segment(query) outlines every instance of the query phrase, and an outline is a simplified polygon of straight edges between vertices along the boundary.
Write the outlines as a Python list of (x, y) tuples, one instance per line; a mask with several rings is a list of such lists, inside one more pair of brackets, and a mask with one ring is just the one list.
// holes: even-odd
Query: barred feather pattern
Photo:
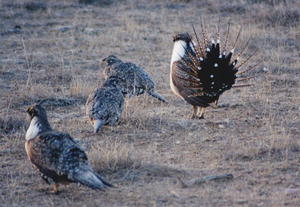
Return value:
[[(32, 162), (37, 168), (40, 172), (43, 178), (46, 182), (50, 184), (59, 182), (63, 178), (67, 181), (71, 182), (67, 175), (75, 168), (79, 167), (79, 165), (87, 165), (87, 158), (84, 152), (72, 138), (70, 135), (51, 130), (40, 134), (34, 139), (31, 140), (27, 143), (30, 145), (31, 151), (29, 152), (30, 158)], [(66, 177), (61, 177), (62, 175), (66, 175)], [(44, 156), (43, 160), (39, 155), (40, 156)]]
[(159, 94), (155, 91), (155, 84), (149, 74), (144, 71), (144, 69), (134, 64), (129, 62), (125, 63), (114, 55), (111, 55), (104, 59), (103, 60), (104, 72), (103, 72), (106, 79), (112, 76), (119, 78), (119, 85), (124, 95), (129, 97), (138, 96), (142, 94), (147, 93), (152, 96), (163, 102), (166, 102), (165, 98), (164, 98)]
[[(113, 85), (107, 84), (106, 83), (105, 87), (97, 88), (90, 94), (87, 100), (86, 105), (86, 114), (92, 122), (96, 121), (97, 119), (102, 125), (97, 127), (102, 127), (103, 125), (107, 125), (114, 126), (118, 120), (119, 120), (124, 109), (124, 97), (122, 93), (119, 88), (114, 87)], [(94, 129), (97, 131), (101, 128), (96, 129), (98, 130)]]
[[(102, 189), (111, 185), (102, 179), (91, 167), (88, 161), (87, 155), (79, 145), (69, 134), (56, 131), (51, 128), (47, 118), (45, 109), (39, 105), (34, 105), (27, 110), (34, 125), (30, 125), (29, 130), (31, 130), (30, 127), (36, 127), (38, 132), (34, 136), (28, 132), (25, 144), (25, 148), (29, 159), (45, 181), (49, 184), (66, 184), (72, 182), (80, 183), (94, 189)], [(92, 176), (83, 176), (87, 174)]]

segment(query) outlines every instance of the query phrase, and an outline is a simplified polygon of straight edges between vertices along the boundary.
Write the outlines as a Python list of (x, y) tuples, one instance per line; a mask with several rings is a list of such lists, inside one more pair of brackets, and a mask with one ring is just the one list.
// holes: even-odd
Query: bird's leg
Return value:
[(215, 104), (216, 107), (218, 104), (218, 100), (220, 99), (218, 99), (214, 102)]
[(199, 116), (197, 117), (200, 119), (204, 119), (205, 107), (201, 107)]
[(56, 182), (55, 184), (51, 184), (52, 190), (51, 191), (52, 193), (57, 194), (58, 192), (58, 186), (59, 186)]
[(216, 99), (213, 103), (212, 107), (214, 108), (218, 108), (218, 103), (219, 99), (220, 98)]
[(191, 119), (193, 119), (197, 118), (198, 108), (198, 106), (194, 106), (193, 104), (193, 113), (191, 117)]
[(128, 101), (129, 103), (128, 99), (125, 99), (125, 112), (127, 118), (128, 116)]

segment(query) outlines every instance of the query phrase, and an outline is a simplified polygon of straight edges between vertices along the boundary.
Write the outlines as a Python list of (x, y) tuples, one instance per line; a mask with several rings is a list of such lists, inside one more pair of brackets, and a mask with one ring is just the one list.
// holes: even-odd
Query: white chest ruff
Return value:
[(174, 46), (173, 48), (171, 60), (170, 67), (170, 85), (171, 89), (175, 95), (181, 97), (176, 86), (174, 84), (172, 78), (173, 67), (172, 67), (174, 62), (179, 61), (185, 55), (186, 51), (187, 43), (181, 40), (174, 42)]
[(27, 141), (32, 139), (36, 137), (40, 131), (39, 124), (40, 123), (38, 123), (36, 118), (33, 118), (31, 121), (29, 128), (28, 128), (26, 133), (26, 137), (25, 137)]
[(170, 87), (174, 94), (181, 97), (177, 88), (174, 84), (172, 78), (172, 67), (171, 65), (170, 78)]
[(171, 65), (171, 69), (172, 67), (172, 63), (173, 63), (181, 59), (185, 55), (186, 51), (187, 43), (181, 40), (174, 42), (173, 52), (172, 50)]

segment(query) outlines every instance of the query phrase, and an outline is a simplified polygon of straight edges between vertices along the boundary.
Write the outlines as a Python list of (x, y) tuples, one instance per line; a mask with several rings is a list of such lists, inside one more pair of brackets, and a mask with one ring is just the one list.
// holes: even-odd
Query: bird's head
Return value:
[(44, 117), (42, 118), (46, 117), (47, 119), (46, 111), (41, 105), (41, 103), (37, 103), (39, 104), (35, 104), (29, 107), (28, 108), (26, 111), (29, 115), (31, 120), (32, 119), (35, 117)]
[(29, 107), (26, 111), (29, 115), (30, 119), (30, 124), (28, 129), (27, 130), (25, 139), (28, 140), (35, 138), (39, 133), (46, 131), (51, 130), (51, 127), (47, 119), (47, 117), (46, 110), (40, 105), (45, 101), (40, 101), (40, 102)]
[(182, 57), (184, 57), (189, 49), (191, 49), (192, 41), (192, 40), (191, 36), (187, 33), (178, 33), (180, 34), (176, 34), (173, 38), (174, 45), (171, 60), (171, 67), (173, 63), (182, 59)]
[(182, 41), (183, 41), (187, 43), (191, 42), (192, 40), (192, 38), (190, 34), (188, 33), (179, 33), (173, 36), (173, 42)]
[(109, 55), (109, 56), (103, 59), (102, 62), (107, 65), (111, 65), (115, 63), (121, 62), (121, 60), (114, 55)]
[(101, 63), (101, 67), (104, 69), (103, 74), (105, 78), (105, 79), (112, 75), (113, 75), (115, 66), (116, 66), (122, 63), (122, 61), (114, 55), (109, 55), (109, 56), (103, 59)]

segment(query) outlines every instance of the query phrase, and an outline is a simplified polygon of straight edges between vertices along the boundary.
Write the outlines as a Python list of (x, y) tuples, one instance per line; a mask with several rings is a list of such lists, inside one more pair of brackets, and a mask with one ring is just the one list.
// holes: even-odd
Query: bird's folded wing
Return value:
[(28, 151), (28, 155), (30, 159), (34, 165), (40, 169), (38, 170), (48, 173), (52, 173), (63, 174), (66, 168), (67, 167), (63, 165), (70, 165), (66, 161), (69, 155), (66, 153), (71, 149), (74, 151), (78, 151), (86, 157), (84, 152), (80, 148), (74, 140), (69, 134), (62, 133), (54, 131), (49, 131), (51, 132), (46, 132), (41, 134), (35, 139), (31, 140), (27, 143), (26, 143)]

